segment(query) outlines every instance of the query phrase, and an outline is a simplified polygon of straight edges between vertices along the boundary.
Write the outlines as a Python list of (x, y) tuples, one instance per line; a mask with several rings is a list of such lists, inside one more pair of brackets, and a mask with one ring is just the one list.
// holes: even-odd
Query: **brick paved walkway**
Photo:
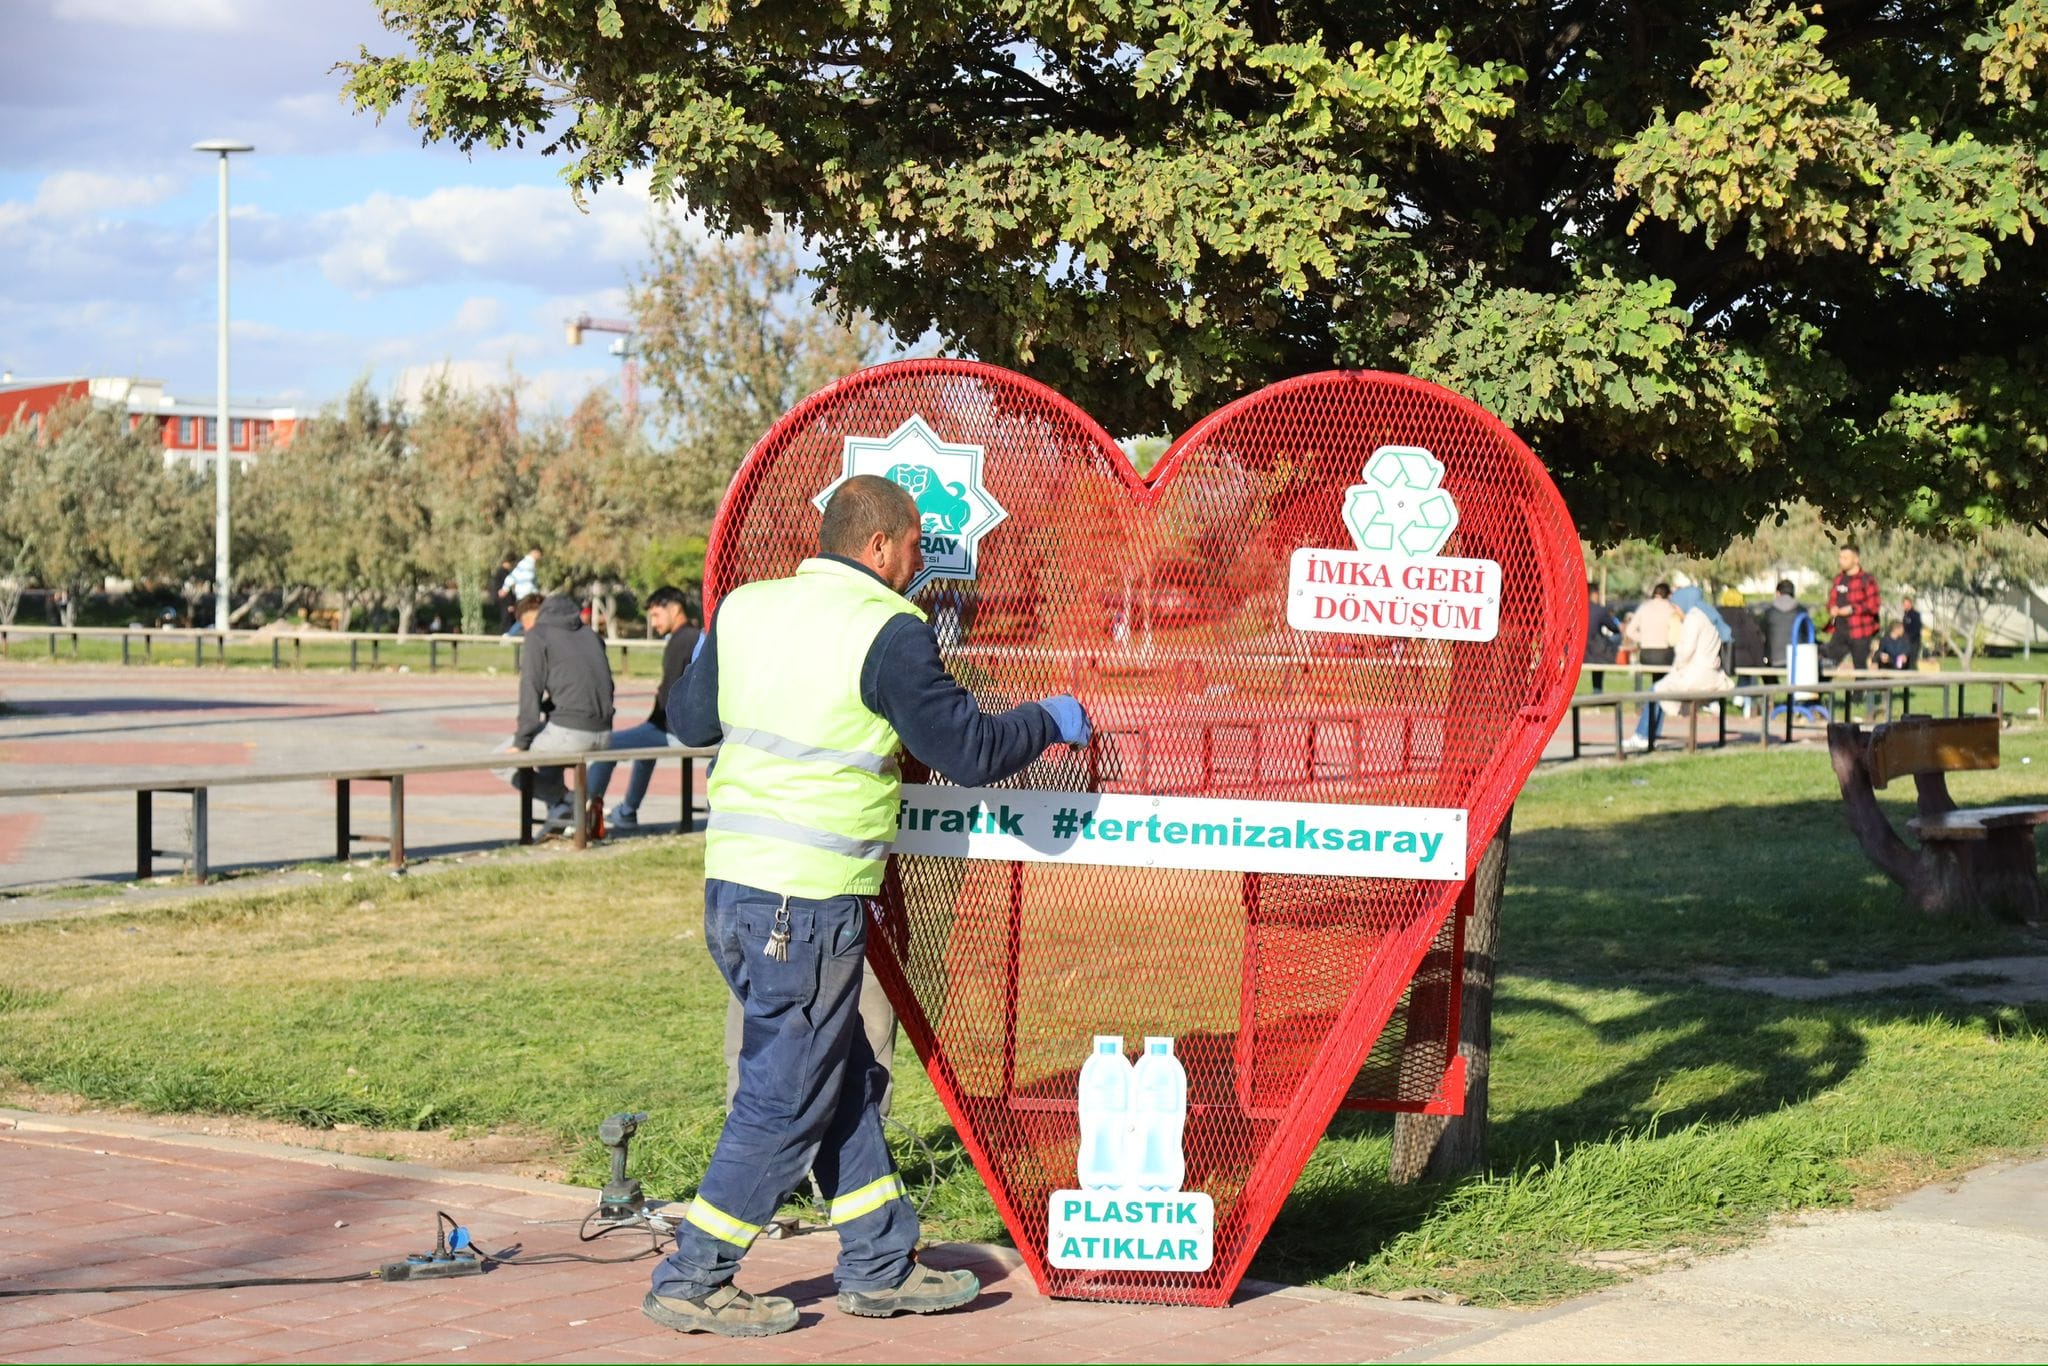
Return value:
[[(837, 1243), (827, 1232), (758, 1244), (741, 1278), (750, 1288), (791, 1294), (804, 1314), (799, 1330), (769, 1340), (731, 1341), (661, 1330), (638, 1313), (648, 1264), (503, 1267), (484, 1277), (425, 1283), (305, 1286), (0, 1300), (0, 1361), (412, 1362), (466, 1353), (487, 1361), (1240, 1361), (1363, 1362), (1496, 1330), (1508, 1315), (1257, 1286), (1224, 1311), (1046, 1300), (1008, 1250), (972, 1245), (934, 1247), (932, 1265), (974, 1267), (987, 1289), (974, 1308), (923, 1319), (861, 1320), (836, 1313), (829, 1273)], [(596, 1245), (578, 1245), (574, 1232), (592, 1193), (515, 1178), (471, 1175), (129, 1125), (0, 1113), (0, 1288), (346, 1274), (431, 1247), (435, 1210), (449, 1211), (491, 1249), (630, 1251), (626, 1233)]]

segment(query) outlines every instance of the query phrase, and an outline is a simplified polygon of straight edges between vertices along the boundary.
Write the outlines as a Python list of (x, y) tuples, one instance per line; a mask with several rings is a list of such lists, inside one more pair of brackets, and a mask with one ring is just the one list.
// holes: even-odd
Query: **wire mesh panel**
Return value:
[[(817, 496), (842, 476), (848, 440), (884, 442), (916, 419), (933, 448), (978, 450), (980, 490), (894, 467), (890, 476), (919, 487), (930, 553), (979, 530), (969, 578), (933, 578), (912, 590), (933, 621), (948, 668), (989, 710), (1067, 692), (1088, 707), (1097, 740), (1082, 753), (1058, 746), (1006, 785), (1026, 789), (1454, 809), (1465, 813), (1466, 866), (1475, 866), (1565, 708), (1583, 647), (1584, 581), (1576, 533), (1553, 485), (1525, 446), (1485, 411), (1443, 389), (1402, 376), (1353, 372), (1308, 375), (1249, 395), (1201, 421), (1142, 479), (1095, 422), (1043, 385), (995, 367), (960, 361), (905, 361), (867, 369), (806, 399), (761, 441), (734, 480), (713, 533), (705, 578), (708, 604), (751, 579), (786, 575), (817, 548)], [(1439, 1092), (1455, 1054), (1459, 882), (895, 855), (869, 955), (1039, 1286), (1058, 1296), (1224, 1304), (1340, 1101), (1422, 1108)], [(1048, 1197), (1076, 1183), (1078, 1078), (1095, 1035), (1170, 1036), (1187, 1077), (1184, 1190), (1214, 1199), (1214, 1258), (1203, 1271), (1057, 1269), (1047, 1259)], [(1498, 562), (1498, 629), (1485, 641), (1385, 637), (1289, 627), (1290, 558), (1298, 547), (1351, 548), (1345, 509), (1369, 461), (1386, 446), (1428, 451), (1458, 512), (1451, 531), (1407, 508), (1440, 555)], [(907, 764), (906, 780), (944, 783)]]

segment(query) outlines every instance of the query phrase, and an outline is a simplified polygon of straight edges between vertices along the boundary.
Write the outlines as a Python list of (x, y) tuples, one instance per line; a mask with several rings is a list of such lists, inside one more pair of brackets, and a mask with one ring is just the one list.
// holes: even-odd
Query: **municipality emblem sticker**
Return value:
[(887, 478), (905, 488), (916, 501), (920, 516), (925, 567), (904, 592), (909, 597), (932, 578), (975, 579), (980, 539), (1007, 518), (1007, 512), (988, 491), (983, 479), (986, 450), (978, 445), (942, 442), (920, 416), (912, 415), (886, 438), (851, 436), (844, 438), (842, 474), (812, 500), (821, 511), (838, 485), (855, 475), (870, 474)]

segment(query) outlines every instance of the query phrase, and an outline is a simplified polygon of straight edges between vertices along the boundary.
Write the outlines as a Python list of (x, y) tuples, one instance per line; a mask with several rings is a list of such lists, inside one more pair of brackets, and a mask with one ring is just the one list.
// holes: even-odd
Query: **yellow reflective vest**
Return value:
[(815, 898), (878, 893), (897, 826), (900, 740), (889, 723), (861, 702), (861, 675), (868, 653), (883, 627), (899, 613), (926, 619), (921, 610), (866, 572), (835, 560), (805, 559), (793, 577), (740, 586), (721, 601), (711, 641), (717, 655), (721, 749), (709, 783), (705, 875), (785, 895)]

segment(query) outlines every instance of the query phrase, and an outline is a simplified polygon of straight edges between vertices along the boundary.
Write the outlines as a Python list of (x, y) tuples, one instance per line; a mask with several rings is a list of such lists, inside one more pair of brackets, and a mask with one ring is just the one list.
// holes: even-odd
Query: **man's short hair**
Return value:
[(646, 600), (645, 606), (649, 609), (659, 606), (673, 608), (679, 610), (687, 610), (687, 599), (681, 590), (673, 586), (665, 585), (652, 592)]
[(1860, 548), (1855, 542), (1844, 542), (1839, 549), (1860, 556)]
[(876, 475), (856, 475), (844, 481), (832, 494), (824, 510), (819, 542), (823, 554), (856, 555), (878, 531), (892, 541), (919, 525), (919, 512), (911, 493), (893, 481)]
[(1665, 582), (1659, 582), (1653, 587), (1653, 597), (1667, 599), (1671, 596), (1671, 586)]
[(1790, 597), (1796, 595), (1795, 585), (1788, 579), (1781, 579), (1776, 584), (1775, 593)]
[(540, 593), (531, 593), (521, 597), (515, 605), (515, 615), (523, 615), (529, 611), (537, 612), (546, 601), (545, 595)]

